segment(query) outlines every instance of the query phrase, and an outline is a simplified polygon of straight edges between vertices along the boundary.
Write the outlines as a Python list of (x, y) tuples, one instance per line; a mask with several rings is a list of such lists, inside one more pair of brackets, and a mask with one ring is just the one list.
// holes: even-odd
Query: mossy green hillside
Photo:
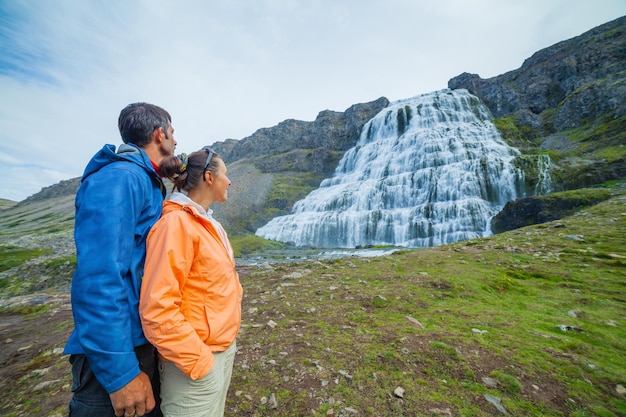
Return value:
[[(233, 412), (280, 416), (337, 414), (347, 409), (371, 416), (421, 415), (447, 409), (454, 415), (490, 416), (498, 413), (484, 395), (496, 396), (510, 415), (547, 416), (624, 415), (626, 399), (615, 390), (624, 383), (623, 360), (626, 354), (626, 297), (626, 197), (618, 196), (559, 221), (529, 227), (491, 237), (434, 248), (401, 252), (387, 257), (284, 264), (269, 270), (258, 270), (245, 278), (244, 318), (232, 386), (238, 394), (229, 396), (228, 407)], [(249, 400), (272, 396), (278, 399), (274, 407)], [(401, 398), (393, 393), (399, 387), (403, 389)], [(487, 385), (485, 377), (496, 381)]]

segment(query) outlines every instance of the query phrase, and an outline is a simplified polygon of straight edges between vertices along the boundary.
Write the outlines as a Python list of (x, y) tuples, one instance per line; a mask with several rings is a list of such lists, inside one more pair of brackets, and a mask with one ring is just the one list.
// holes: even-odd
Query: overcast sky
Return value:
[(106, 143), (121, 144), (116, 122), (120, 110), (130, 102), (145, 101), (159, 105), (171, 112), (179, 152), (190, 152), (227, 138), (242, 139), (260, 128), (274, 126), (286, 119), (312, 121), (321, 110), (345, 111), (350, 105), (371, 101), (383, 96), (393, 101), (446, 88), (448, 79), (467, 71), (488, 78), (519, 68), (524, 60), (539, 50), (625, 15), (626, 0), (611, 0), (185, 0), (0, 0), (0, 197), (20, 201), (47, 186), (81, 175), (87, 161)]

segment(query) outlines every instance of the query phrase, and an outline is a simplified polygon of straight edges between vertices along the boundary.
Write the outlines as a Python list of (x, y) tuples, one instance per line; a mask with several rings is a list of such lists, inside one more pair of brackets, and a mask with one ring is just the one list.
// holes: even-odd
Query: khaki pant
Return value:
[(214, 365), (207, 375), (195, 381), (182, 373), (171, 361), (160, 361), (159, 365), (161, 382), (161, 409), (165, 417), (223, 417), (227, 393), (230, 383), (236, 349), (236, 342), (234, 342), (226, 351), (214, 353), (215, 357)]

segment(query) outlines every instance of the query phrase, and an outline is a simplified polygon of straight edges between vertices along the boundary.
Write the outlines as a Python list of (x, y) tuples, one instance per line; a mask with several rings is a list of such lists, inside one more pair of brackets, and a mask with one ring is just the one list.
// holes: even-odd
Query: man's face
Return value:
[(171, 124), (168, 123), (167, 131), (163, 132), (164, 138), (161, 144), (161, 152), (164, 157), (174, 155), (175, 149), (177, 143), (173, 136), (174, 132), (174, 129)]

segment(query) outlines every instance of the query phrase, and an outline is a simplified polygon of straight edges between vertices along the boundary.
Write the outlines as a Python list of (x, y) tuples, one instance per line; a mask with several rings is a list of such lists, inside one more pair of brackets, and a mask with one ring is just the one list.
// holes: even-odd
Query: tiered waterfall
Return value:
[(490, 220), (508, 201), (516, 198), (521, 191), (522, 175), (511, 163), (519, 152), (505, 143), (492, 123), (489, 110), (478, 98), (463, 90), (441, 90), (390, 104), (365, 125), (356, 146), (345, 153), (332, 177), (323, 181), (318, 188), (294, 205), (292, 214), (275, 218), (255, 233), (268, 239), (321, 248), (350, 248), (371, 245), (383, 245), (409, 247), (428, 247), (490, 235)]

